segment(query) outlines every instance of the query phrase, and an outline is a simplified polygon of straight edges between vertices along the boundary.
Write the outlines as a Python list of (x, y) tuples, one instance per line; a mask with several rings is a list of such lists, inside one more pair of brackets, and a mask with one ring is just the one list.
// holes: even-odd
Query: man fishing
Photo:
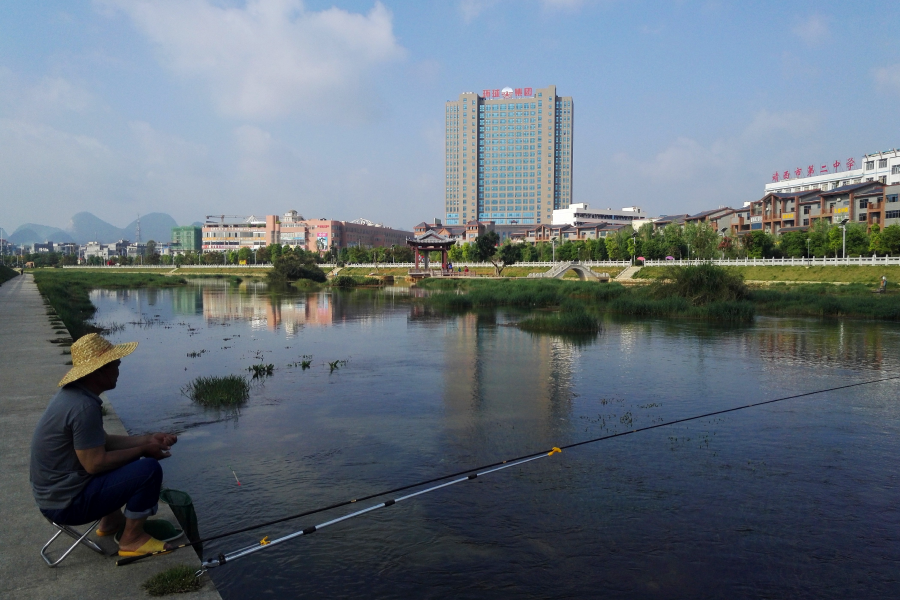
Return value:
[(162, 479), (162, 470), (158, 461), (170, 456), (169, 449), (178, 440), (175, 435), (160, 433), (137, 436), (108, 435), (103, 428), (100, 394), (116, 387), (121, 359), (135, 350), (137, 342), (115, 345), (97, 334), (87, 334), (71, 345), (72, 367), (59, 383), (60, 390), (53, 398), (38, 423), (32, 440), (30, 473), (33, 495), (41, 512), (55, 523), (75, 526), (101, 519), (96, 533), (100, 536), (112, 535), (122, 530), (119, 546), (119, 556), (134, 556), (166, 550), (171, 547), (144, 532), (144, 523), (149, 516), (156, 514)]

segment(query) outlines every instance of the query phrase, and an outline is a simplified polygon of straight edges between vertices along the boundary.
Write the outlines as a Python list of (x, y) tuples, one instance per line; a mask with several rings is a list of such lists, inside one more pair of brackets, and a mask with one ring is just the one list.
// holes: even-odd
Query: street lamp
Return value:
[(635, 231), (634, 230), (631, 236), (632, 240), (632, 259), (631, 263), (633, 267), (635, 265), (636, 247), (636, 240), (637, 232)]
[(550, 240), (551, 240), (552, 250), (552, 262), (556, 263), (555, 258), (555, 242), (557, 238), (558, 237), (551, 237)]
[(807, 231), (807, 238), (806, 242), (807, 246), (807, 259), (809, 263), (810, 255), (810, 239)]
[(850, 219), (846, 218), (842, 219), (840, 224), (842, 229), (842, 256), (846, 261), (846, 225)]

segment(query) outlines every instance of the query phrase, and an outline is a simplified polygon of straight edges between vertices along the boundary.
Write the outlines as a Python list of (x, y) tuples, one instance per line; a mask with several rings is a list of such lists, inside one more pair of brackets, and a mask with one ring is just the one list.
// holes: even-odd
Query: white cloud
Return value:
[(900, 91), (900, 63), (897, 64), (874, 69), (873, 74), (876, 84), (880, 87)]
[(820, 44), (829, 38), (829, 31), (828, 20), (820, 15), (813, 15), (794, 26), (792, 30), (799, 37), (809, 46), (815, 46)]
[(493, 5), (497, 4), (498, 0), (461, 0), (460, 7), (465, 23), (470, 23), (479, 16), (485, 10)]
[[(775, 113), (763, 110), (758, 112), (744, 128), (730, 137), (724, 137), (705, 143), (686, 137), (680, 137), (658, 153), (646, 159), (631, 156), (626, 153), (615, 154), (614, 160), (621, 171), (633, 174), (638, 181), (642, 181), (653, 198), (666, 197), (665, 204), (658, 207), (649, 206), (649, 210), (670, 210), (673, 205), (683, 206), (680, 210), (694, 212), (724, 204), (739, 206), (742, 201), (755, 198), (736, 198), (739, 189), (761, 188), (766, 181), (765, 175), (771, 167), (770, 160), (783, 161), (796, 151), (798, 140), (804, 140), (819, 129), (820, 121), (818, 115), (793, 112)], [(691, 189), (690, 195), (674, 203), (666, 194), (672, 195), (673, 187)], [(768, 153), (767, 149), (773, 146), (782, 147), (784, 151)]]
[(363, 93), (374, 69), (403, 57), (405, 53), (394, 37), (390, 12), (378, 1), (367, 14), (353, 13), (336, 8), (308, 12), (300, 0), (249, 0), (244, 7), (218, 6), (210, 0), (96, 0), (99, 7), (122, 10), (159, 49), (166, 66), (187, 80), (197, 78), (206, 85), (218, 110), (225, 115), (249, 118), (273, 118), (293, 113), (305, 113), (318, 116), (324, 111), (334, 115), (349, 110), (356, 119), (371, 115), (372, 96)]

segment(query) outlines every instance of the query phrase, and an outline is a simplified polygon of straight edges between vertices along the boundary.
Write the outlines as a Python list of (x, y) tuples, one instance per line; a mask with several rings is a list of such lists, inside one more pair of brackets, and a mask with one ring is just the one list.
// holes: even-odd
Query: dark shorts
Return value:
[(157, 459), (142, 458), (112, 471), (93, 476), (87, 485), (67, 508), (61, 509), (41, 509), (42, 514), (56, 523), (74, 526), (92, 522), (125, 506), (124, 515), (131, 519), (138, 519), (157, 514), (158, 501), (162, 480), (162, 470)]

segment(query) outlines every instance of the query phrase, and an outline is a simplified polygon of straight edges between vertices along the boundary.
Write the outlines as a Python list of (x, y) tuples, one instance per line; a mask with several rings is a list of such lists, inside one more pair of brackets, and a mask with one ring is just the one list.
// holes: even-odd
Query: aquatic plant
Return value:
[(711, 263), (668, 268), (665, 272), (664, 279), (654, 283), (651, 292), (654, 297), (661, 298), (676, 296), (687, 299), (694, 306), (700, 306), (715, 302), (728, 302), (744, 300), (748, 297), (749, 291), (743, 280), (742, 276), (734, 273), (723, 267), (717, 266)]
[(261, 363), (259, 364), (251, 365), (247, 370), (253, 373), (253, 378), (256, 379), (273, 375), (274, 365), (272, 364), (265, 364)]
[(577, 311), (563, 311), (549, 315), (541, 314), (520, 321), (517, 325), (520, 329), (531, 332), (556, 333), (595, 334), (601, 330), (600, 321), (594, 316), (589, 314), (583, 310)]
[(361, 276), (348, 276), (340, 275), (330, 280), (330, 285), (333, 287), (339, 287), (346, 288), (362, 286), (378, 286), (383, 285), (383, 281), (377, 278)]
[(194, 401), (206, 407), (230, 407), (242, 405), (249, 397), (250, 384), (246, 378), (237, 375), (198, 377), (183, 388), (182, 393)]
[(201, 582), (195, 575), (196, 569), (188, 565), (185, 564), (172, 567), (153, 576), (142, 584), (142, 588), (151, 596), (161, 596), (178, 593), (185, 593), (199, 590), (202, 586)]
[(330, 368), (330, 373), (332, 373), (336, 370), (347, 365), (349, 360), (334, 360), (336, 361), (331, 361), (327, 363)]

